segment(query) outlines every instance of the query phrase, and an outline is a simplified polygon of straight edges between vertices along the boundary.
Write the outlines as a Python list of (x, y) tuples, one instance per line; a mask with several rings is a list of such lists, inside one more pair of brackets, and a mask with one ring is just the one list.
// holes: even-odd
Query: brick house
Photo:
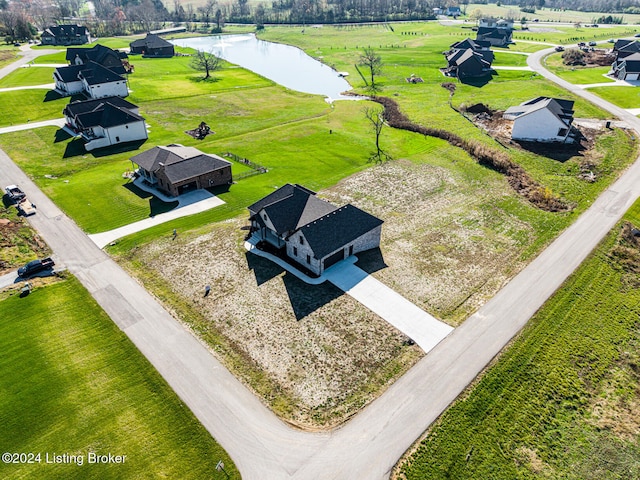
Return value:
[(349, 204), (342, 207), (338, 207), (324, 200), (317, 198), (315, 192), (298, 185), (287, 184), (249, 207), (252, 232), (260, 239), (283, 251), (289, 258), (319, 276), (329, 267), (354, 254), (379, 247), (383, 221)]
[(191, 190), (208, 188), (232, 183), (231, 163), (216, 155), (203, 153), (198, 149), (177, 144), (171, 144), (166, 146), (158, 146), (134, 156), (130, 159), (132, 163), (138, 166), (137, 173), (150, 185), (172, 196), (178, 196)]

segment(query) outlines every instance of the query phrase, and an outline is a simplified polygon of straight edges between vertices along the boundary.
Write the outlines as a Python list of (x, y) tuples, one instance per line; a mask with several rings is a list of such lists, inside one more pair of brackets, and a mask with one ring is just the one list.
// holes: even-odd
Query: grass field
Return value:
[[(400, 466), (401, 479), (431, 479), (462, 478), (471, 479), (544, 478), (589, 479), (640, 478), (640, 395), (640, 376), (638, 372), (640, 333), (638, 322), (640, 311), (639, 275), (640, 248), (624, 238), (619, 225), (534, 318), (498, 361), (466, 395), (447, 411), (410, 456)], [(640, 201), (626, 214), (626, 220), (640, 226)]]
[[(143, 478), (221, 478), (214, 465), (222, 459), (231, 478), (240, 478), (232, 461), (129, 340), (97, 305), (76, 279), (70, 278), (46, 286), (39, 284), (30, 295), (21, 299), (16, 291), (0, 293), (0, 343), (3, 354), (0, 360), (0, 449), (6, 453), (41, 453), (41, 462), (32, 464), (0, 464), (0, 476), (5, 479), (32, 478), (46, 479), (63, 478), (130, 479)], [(87, 464), (89, 451), (100, 454), (127, 455), (123, 464)], [(66, 454), (83, 456), (84, 464), (46, 464), (46, 456)]]
[(53, 74), (54, 68), (48, 67), (30, 67), (28, 68), (20, 68), (0, 80), (0, 88), (27, 86), (45, 84), (54, 84)]

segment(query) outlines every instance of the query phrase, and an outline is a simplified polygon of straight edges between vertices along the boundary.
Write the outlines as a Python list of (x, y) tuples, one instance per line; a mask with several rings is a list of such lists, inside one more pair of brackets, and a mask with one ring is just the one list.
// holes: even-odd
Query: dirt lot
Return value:
[(41, 256), (46, 256), (49, 252), (48, 247), (30, 227), (24, 219), (16, 215), (14, 207), (9, 207), (0, 210), (0, 275), (10, 270), (18, 267), (29, 261)]
[[(355, 412), (406, 371), (423, 353), (418, 347), (406, 345), (407, 338), (401, 333), (331, 284), (311, 286), (288, 274), (267, 260), (247, 253), (242, 245), (245, 232), (240, 228), (247, 223), (241, 219), (214, 225), (210, 233), (196, 238), (160, 241), (138, 252), (143, 262), (170, 283), (171, 289), (187, 300), (193, 310), (200, 312), (200, 319), (190, 326), (206, 339), (222, 336), (221, 345), (209, 341), (213, 348), (231, 368), (241, 378), (249, 384), (281, 415), (292, 423), (308, 428), (337, 424)], [(205, 285), (211, 285), (211, 293), (204, 297)], [(228, 353), (239, 359), (242, 365), (229, 359)], [(260, 374), (255, 372), (264, 372), (268, 378), (263, 383)]]

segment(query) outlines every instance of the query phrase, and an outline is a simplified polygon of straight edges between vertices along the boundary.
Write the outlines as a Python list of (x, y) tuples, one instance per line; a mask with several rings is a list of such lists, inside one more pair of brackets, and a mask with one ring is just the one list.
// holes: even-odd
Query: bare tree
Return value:
[(375, 52), (376, 51), (369, 47), (365, 48), (359, 59), (359, 64), (368, 68), (370, 72), (370, 80), (371, 78), (370, 89), (375, 90), (377, 86), (375, 80), (376, 76), (380, 74), (383, 66), (381, 57)]
[(369, 162), (382, 163), (389, 160), (392, 160), (392, 156), (383, 150), (380, 145), (380, 137), (384, 126), (386, 125), (383, 116), (383, 110), (373, 107), (366, 107), (362, 110), (366, 118), (371, 124), (375, 134), (376, 151), (371, 154), (369, 158)]
[(192, 58), (191, 63), (191, 67), (197, 70), (206, 72), (204, 79), (208, 79), (211, 77), (211, 73), (221, 68), (220, 58), (215, 55), (211, 52), (207, 52), (198, 50)]

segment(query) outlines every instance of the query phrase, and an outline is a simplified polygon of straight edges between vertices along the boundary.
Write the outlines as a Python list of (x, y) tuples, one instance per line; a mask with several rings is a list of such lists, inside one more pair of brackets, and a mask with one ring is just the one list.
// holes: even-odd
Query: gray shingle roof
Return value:
[(352, 205), (348, 204), (331, 212), (304, 226), (300, 229), (303, 233), (313, 251), (316, 258), (321, 259), (343, 247), (382, 224), (383, 221), (364, 211)]
[(292, 195), (295, 190), (299, 190), (311, 195), (315, 195), (315, 192), (297, 184), (286, 184), (270, 194), (264, 197), (248, 207), (252, 215), (256, 214), (260, 210), (268, 205), (272, 204)]
[(116, 82), (126, 80), (122, 76), (116, 73), (112, 70), (92, 61), (89, 61), (80, 72), (80, 76), (86, 80), (87, 84), (93, 85)]
[(55, 71), (60, 78), (63, 82), (67, 83), (75, 81), (79, 81), (78, 75), (81, 70), (87, 68), (83, 65), (68, 65), (70, 66), (60, 67), (56, 68)]
[(98, 99), (94, 99), (83, 101), (70, 102), (65, 108), (63, 112), (66, 116), (70, 116), (72, 117), (99, 109), (103, 108), (104, 104), (108, 103), (114, 106), (131, 110), (137, 108), (137, 106), (118, 96), (111, 96)]
[(158, 146), (134, 156), (130, 160), (145, 170), (152, 172), (156, 172), (163, 167), (169, 180), (173, 183), (217, 170), (229, 166), (229, 162), (216, 155), (210, 154), (206, 154), (195, 148), (191, 147), (187, 147), (177, 144), (173, 144), (166, 146)]
[(105, 128), (109, 128), (115, 126), (128, 124), (140, 121), (144, 121), (144, 118), (136, 114), (125, 108), (105, 102), (92, 110), (76, 115), (75, 120), (79, 128), (83, 129), (92, 128), (98, 126)]

